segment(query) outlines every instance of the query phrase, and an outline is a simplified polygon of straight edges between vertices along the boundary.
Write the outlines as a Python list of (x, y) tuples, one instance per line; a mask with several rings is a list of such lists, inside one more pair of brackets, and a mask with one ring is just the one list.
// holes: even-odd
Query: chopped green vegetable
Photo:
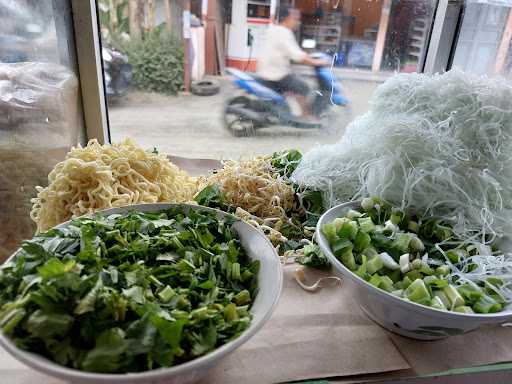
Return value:
[(362, 254), (361, 257), (362, 260), (360, 265), (356, 271), (354, 273), (358, 276), (364, 279), (366, 279), (367, 275), (368, 275), (367, 270), (367, 259), (366, 255)]
[(247, 304), (251, 302), (251, 299), (249, 291), (245, 289), (237, 294), (233, 299), (237, 305), (243, 305)]
[(374, 207), (375, 203), (373, 199), (374, 198), (364, 198), (361, 203), (361, 205), (362, 209), (366, 212), (368, 212)]
[(421, 268), (420, 266), (419, 272), (423, 273), (425, 275), (434, 275), (435, 273), (435, 272), (428, 264), (424, 263), (422, 263)]
[(404, 290), (409, 287), (412, 283), (412, 280), (407, 276), (405, 276), (402, 281), (402, 289), (404, 289)]
[(386, 252), (381, 252), (378, 257), (381, 259), (385, 267), (391, 270), (396, 270), (400, 269), (400, 267), (398, 263)]
[(351, 241), (342, 239), (337, 239), (339, 240), (336, 240), (332, 247), (333, 252), (336, 257), (340, 258), (343, 253), (345, 253), (345, 251), (350, 250), (350, 252), (353, 248), (353, 244)]
[(417, 279), (422, 279), (423, 277), (422, 273), (420, 271), (416, 270), (412, 270), (408, 272), (404, 275), (407, 277), (412, 281), (416, 280)]
[(337, 235), (341, 229), (343, 225), (343, 224), (351, 222), (351, 219), (344, 217), (342, 218), (335, 218), (332, 223), (333, 224), (335, 225)]
[(423, 264), (421, 260), (419, 259), (414, 259), (411, 263), (411, 268), (417, 270), (419, 270), (422, 266)]
[[(87, 371), (111, 373), (136, 372), (183, 363), (208, 352), (239, 336), (249, 325), (251, 320), (250, 307), (256, 294), (259, 263), (250, 261), (232, 228), (233, 219), (221, 219), (212, 213), (193, 210), (186, 213), (179, 208), (166, 211), (77, 219), (67, 227), (41, 234), (24, 244), (15, 261), (3, 265), (0, 270), (0, 326), (3, 332), (22, 348), (44, 356), (62, 365)], [(217, 195), (216, 190), (204, 191), (201, 198), (210, 199)]]
[(354, 240), (358, 231), (358, 227), (357, 222), (353, 221), (348, 221), (350, 222), (343, 222), (340, 228), (337, 232), (338, 237), (342, 239)]
[(285, 151), (281, 152), (277, 152), (272, 155), (272, 159), (271, 163), (274, 168), (284, 177), (289, 178), (300, 162), (302, 158), (302, 154), (298, 150), (292, 149)]
[(326, 238), (331, 245), (336, 241), (337, 237), (337, 232), (336, 225), (333, 223), (329, 223), (324, 225), (323, 225), (321, 229), (322, 233)]
[(434, 296), (431, 301), (431, 302), (430, 306), (434, 308), (445, 310), (447, 309), (443, 302), (439, 297), (435, 296)]
[(346, 248), (343, 252), (341, 252), (338, 258), (339, 258), (346, 267), (353, 271), (357, 268), (354, 256), (352, 250), (351, 246), (350, 248)]
[(455, 312), (470, 314), (474, 313), (474, 312), (471, 307), (467, 306), (459, 306), (457, 307), (456, 307), (452, 310)]
[(458, 292), (462, 295), (466, 302), (471, 303), (473, 304), (484, 296), (484, 294), (483, 290), (475, 286), (468, 284), (464, 284), (464, 285), (457, 287)]
[(314, 268), (321, 269), (329, 269), (331, 265), (328, 260), (326, 256), (322, 252), (319, 246), (315, 244), (307, 244), (303, 249), (303, 256), (296, 257), (296, 260), (299, 264)]
[(404, 294), (408, 299), (414, 302), (421, 303), (425, 304), (429, 302), (431, 298), (428, 290), (424, 283), (422, 279), (417, 279), (413, 281), (405, 291)]
[(372, 275), (380, 270), (384, 267), (384, 264), (381, 259), (378, 255), (376, 255), (367, 262), (367, 272), (371, 275)]
[(369, 246), (371, 242), (371, 236), (366, 233), (362, 231), (359, 231), (356, 236), (354, 242), (354, 248), (357, 252), (361, 252)]
[(399, 259), (399, 263), (401, 272), (404, 273), (408, 272), (411, 268), (410, 257), (409, 253), (404, 253), (406, 254), (402, 254)]
[(455, 238), (454, 229), (445, 221), (432, 217), (421, 217), (404, 212), (375, 197), (363, 198), (359, 212), (351, 208), (343, 217), (335, 218), (332, 223), (323, 224), (321, 231), (328, 240), (332, 251), (342, 264), (360, 277), (376, 287), (382, 289), (406, 300), (440, 309), (470, 313), (490, 313), (502, 310), (508, 302), (508, 293), (503, 291), (505, 285), (502, 276), (486, 276), (474, 282), (470, 278), (468, 283), (462, 284), (461, 273), (470, 272), (477, 268), (478, 259), (473, 257), (481, 254), (488, 258), (497, 248), (492, 245), (467, 244)]
[(502, 305), (491, 297), (486, 295), (482, 297), (474, 304), (473, 308), (475, 312), (480, 313), (493, 313), (498, 312), (502, 310)]
[(417, 233), (419, 229), (419, 226), (417, 222), (412, 220), (408, 222), (407, 229), (412, 232), (415, 233)]
[(441, 290), (435, 290), (434, 293), (434, 297), (435, 297), (442, 302), (443, 306), (447, 309), (449, 309), (451, 305), (450, 300), (449, 300), (447, 295)]
[(461, 257), (463, 257), (468, 254), (467, 253), (465, 250), (461, 249), (456, 249), (448, 251), (447, 250), (446, 255), (447, 257), (451, 263), (457, 263), (460, 261)]
[(391, 292), (394, 288), (393, 286), (393, 282), (390, 277), (389, 277), (385, 275), (383, 276), (381, 276), (381, 280), (379, 286), (379, 288), (381, 288), (389, 292)]
[(176, 295), (176, 292), (168, 285), (166, 285), (164, 289), (159, 292), (158, 295), (162, 300), (163, 302), (167, 302), (171, 300), (170, 299)]
[(381, 276), (377, 274), (373, 274), (375, 275), (372, 275), (369, 281), (369, 283), (373, 285), (378, 288), (379, 287), (382, 280)]
[(369, 233), (375, 230), (375, 226), (371, 218), (369, 217), (363, 217), (358, 219), (358, 223), (361, 230), (362, 231), (368, 233)]
[(369, 257), (378, 256), (379, 253), (377, 251), (374, 247), (371, 246), (366, 248), (360, 253), (362, 253), (366, 255)]
[(355, 219), (360, 217), (363, 215), (360, 212), (352, 209), (351, 209), (347, 212), (346, 217), (350, 219)]
[(463, 298), (457, 290), (453, 285), (449, 285), (445, 287), (444, 286), (443, 291), (446, 295), (449, 301), (452, 308), (465, 305), (465, 302)]
[(450, 268), (446, 265), (442, 265), (438, 267), (437, 267), (435, 271), (435, 274), (439, 276), (443, 277), (449, 274), (450, 270)]
[(418, 237), (414, 236), (413, 236), (409, 244), (409, 245), (411, 252), (423, 252), (425, 248), (423, 243)]
[(408, 252), (409, 248), (409, 244), (411, 243), (414, 238), (412, 235), (405, 233), (397, 233), (393, 242), (393, 248), (397, 249), (400, 253), (404, 253)]
[(436, 276), (424, 276), (423, 280), (427, 286), (429, 286), (433, 288), (440, 289), (445, 287), (449, 284), (447, 280), (441, 279), (440, 279)]

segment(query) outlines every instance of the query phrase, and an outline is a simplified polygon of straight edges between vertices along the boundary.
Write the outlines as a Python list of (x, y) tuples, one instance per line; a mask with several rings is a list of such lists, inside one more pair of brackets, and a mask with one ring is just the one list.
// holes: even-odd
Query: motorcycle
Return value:
[(109, 101), (113, 101), (122, 96), (128, 91), (133, 75), (132, 68), (128, 61), (128, 57), (124, 54), (112, 48), (106, 47), (102, 47), (103, 69), (104, 71), (105, 87), (106, 94)]
[[(245, 93), (234, 97), (227, 101), (224, 110), (224, 125), (233, 136), (249, 136), (254, 135), (256, 129), (275, 125), (288, 126), (297, 128), (312, 129), (322, 128), (322, 124), (306, 120), (292, 113), (292, 109), (285, 96), (266, 86), (255, 76), (233, 68), (225, 69), (234, 79), (234, 84)], [(332, 105), (346, 106), (350, 103), (343, 93), (339, 81), (329, 66), (314, 67), (317, 86), (313, 93), (312, 114), (321, 119)], [(330, 61), (331, 57), (324, 53), (312, 53), (313, 57)]]

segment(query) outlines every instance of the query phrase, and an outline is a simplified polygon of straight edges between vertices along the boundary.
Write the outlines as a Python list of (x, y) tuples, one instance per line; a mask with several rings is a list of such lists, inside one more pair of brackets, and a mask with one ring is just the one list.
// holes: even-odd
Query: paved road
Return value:
[(254, 137), (235, 138), (222, 127), (222, 109), (224, 100), (235, 91), (227, 82), (223, 82), (221, 92), (215, 96), (201, 97), (192, 95), (168, 96), (138, 92), (133, 92), (125, 97), (119, 104), (110, 106), (109, 111), (112, 138), (115, 143), (129, 136), (144, 147), (149, 148), (155, 146), (161, 151), (168, 154), (192, 158), (237, 159), (289, 148), (297, 148), (305, 152), (317, 144), (333, 143), (340, 138), (347, 124), (357, 116), (365, 112), (368, 107), (368, 100), (378, 83), (369, 81), (353, 81), (347, 80), (342, 82), (345, 91), (351, 102), (350, 108), (336, 107), (332, 126), (325, 129), (305, 130), (283, 127), (271, 127), (258, 130)]

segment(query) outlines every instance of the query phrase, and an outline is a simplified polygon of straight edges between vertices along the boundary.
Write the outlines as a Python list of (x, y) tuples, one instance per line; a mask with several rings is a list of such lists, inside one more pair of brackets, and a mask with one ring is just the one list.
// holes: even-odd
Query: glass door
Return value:
[(512, 37), (512, 1), (467, 1), (465, 6), (452, 66), (467, 71), (480, 74), (497, 75), (512, 77), (512, 51), (511, 47)]
[(58, 161), (62, 160), (70, 147), (80, 142), (84, 136), (78, 96), (79, 92), (74, 45), (74, 39), (70, 0), (35, 1), (27, 0), (0, 0), (0, 106), (0, 263), (19, 246), (21, 240), (32, 237), (36, 227), (30, 216), (32, 205), (31, 200), (38, 192), (36, 187), (47, 185), (47, 175)]

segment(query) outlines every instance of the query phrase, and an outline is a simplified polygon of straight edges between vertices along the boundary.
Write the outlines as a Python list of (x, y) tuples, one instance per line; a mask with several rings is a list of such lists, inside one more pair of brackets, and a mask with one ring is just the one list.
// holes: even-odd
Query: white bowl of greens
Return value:
[(403, 212), (375, 198), (367, 198), (362, 201), (345, 203), (332, 208), (323, 214), (317, 225), (316, 238), (321, 249), (330, 261), (336, 271), (353, 283), (357, 302), (369, 317), (390, 331), (415, 339), (432, 340), (468, 332), (486, 324), (497, 324), (512, 320), (512, 313), (508, 302), (500, 293), (506, 286), (506, 282), (494, 276), (487, 276), (472, 280), (466, 277), (476, 275), (477, 265), (472, 266), (480, 251), (492, 253), (490, 247), (479, 248), (457, 240), (450, 226), (434, 218), (423, 218)]
[(103, 211), (97, 214), (65, 223), (25, 243), (0, 269), (0, 344), (17, 359), (38, 370), (67, 381), (85, 383), (191, 383), (205, 376), (211, 368), (255, 334), (270, 317), (277, 303), (282, 287), (282, 269), (274, 248), (263, 234), (251, 226), (219, 210), (184, 204), (143, 204)]

